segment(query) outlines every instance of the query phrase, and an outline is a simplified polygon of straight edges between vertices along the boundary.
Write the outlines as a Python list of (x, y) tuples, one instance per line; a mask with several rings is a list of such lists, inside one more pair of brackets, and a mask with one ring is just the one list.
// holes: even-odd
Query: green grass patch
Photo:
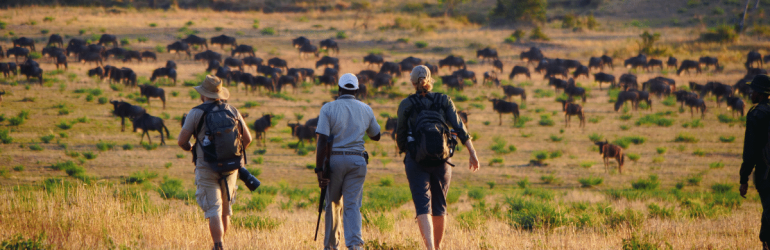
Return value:
[(182, 180), (173, 178), (164, 177), (158, 189), (160, 196), (165, 199), (195, 200), (195, 189), (185, 189), (183, 185)]
[(127, 177), (125, 179), (125, 183), (130, 184), (140, 184), (158, 177), (158, 173), (153, 171), (143, 170), (145, 171), (139, 171), (132, 173)]
[(700, 140), (696, 138), (694, 138), (696, 137), (687, 133), (680, 133), (674, 138), (674, 142), (694, 143), (696, 143)]
[(647, 179), (643, 178), (641, 178), (631, 183), (632, 184), (632, 188), (638, 190), (652, 190), (657, 189), (660, 183), (658, 179), (657, 175), (650, 175)]
[(726, 143), (730, 143), (735, 141), (735, 136), (720, 136), (719, 138), (720, 142)]
[(588, 188), (600, 185), (603, 183), (603, 179), (602, 177), (598, 177), (588, 176), (590, 177), (579, 178), (578, 181), (581, 185), (582, 187), (587, 188)]
[(493, 140), (494, 144), (492, 144), (489, 148), (497, 154), (507, 154), (516, 151), (516, 147), (513, 145), (507, 145), (506, 141), (500, 137), (495, 137)]

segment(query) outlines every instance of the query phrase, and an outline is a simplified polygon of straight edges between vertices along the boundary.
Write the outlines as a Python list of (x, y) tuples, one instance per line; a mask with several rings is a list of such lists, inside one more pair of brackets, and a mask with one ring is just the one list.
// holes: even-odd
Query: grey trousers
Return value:
[(360, 210), (362, 204), (363, 186), (367, 171), (365, 159), (361, 156), (353, 155), (332, 155), (330, 164), (331, 168), (330, 183), (327, 189), (326, 204), (324, 249), (338, 249), (340, 235), (340, 223), (342, 222), (344, 230), (345, 245), (350, 249), (362, 249), (364, 243), (361, 232), (362, 222)]

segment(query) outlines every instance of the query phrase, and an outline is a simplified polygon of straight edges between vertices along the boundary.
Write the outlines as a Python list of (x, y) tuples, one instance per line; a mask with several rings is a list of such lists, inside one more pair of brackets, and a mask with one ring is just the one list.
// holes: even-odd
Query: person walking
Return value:
[[(203, 211), (205, 216), (209, 221), (209, 229), (214, 245), (214, 250), (222, 250), (224, 236), (229, 226), (232, 213), (232, 204), (235, 198), (236, 183), (239, 169), (244, 165), (245, 149), (251, 142), (252, 138), (249, 131), (245, 126), (246, 122), (236, 108), (226, 103), (230, 92), (222, 86), (222, 81), (215, 76), (208, 75), (202, 83), (194, 89), (201, 95), (202, 104), (189, 111), (178, 138), (178, 145), (185, 151), (193, 150), (193, 159), (195, 166), (196, 201)], [(190, 140), (193, 135), (196, 139), (196, 143), (191, 145)]]
[[(453, 102), (447, 95), (430, 92), (434, 86), (429, 69), (425, 66), (421, 65), (413, 68), (410, 77), (416, 92), (402, 101), (398, 108), (398, 121), (396, 131), (396, 140), (400, 152), (406, 152), (404, 160), (406, 174), (416, 211), (416, 218), (419, 229), (423, 237), (425, 246), (429, 250), (440, 249), (445, 227), (446, 205), (446, 197), (449, 187), (452, 171), (451, 159), (456, 141), (450, 134), (455, 135), (466, 146), (470, 156), (469, 169), (474, 172), (479, 169), (479, 162), (470, 137), (465, 126), (459, 117)], [(454, 129), (450, 132), (448, 126)]]
[(770, 103), (767, 102), (770, 95), (770, 78), (766, 75), (758, 75), (751, 81), (750, 85), (752, 92), (750, 96), (751, 102), (755, 104), (748, 112), (746, 116), (746, 125), (743, 155), (743, 162), (740, 169), (740, 194), (744, 199), (748, 189), (748, 182), (749, 176), (754, 170), (754, 184), (759, 194), (763, 210), (761, 217), (761, 224), (759, 236), (763, 249), (770, 250), (770, 210), (770, 180), (768, 180), (768, 166), (763, 152), (768, 142), (768, 131), (770, 124)]
[[(345, 246), (352, 250), (365, 249), (361, 231), (362, 223), (360, 209), (362, 204), (363, 186), (367, 171), (368, 155), (365, 151), (363, 138), (365, 134), (375, 141), (380, 141), (380, 127), (372, 110), (369, 106), (354, 97), (359, 87), (358, 79), (352, 74), (348, 73), (341, 76), (338, 82), (339, 88), (339, 97), (334, 101), (326, 104), (321, 108), (316, 129), (317, 139), (317, 155), (315, 171), (321, 188), (327, 187), (324, 246), (324, 250), (339, 249), (340, 222), (344, 229)], [(333, 138), (330, 161), (329, 178), (324, 178), (324, 173), (322, 168), (326, 153), (327, 142), (329, 137)]]

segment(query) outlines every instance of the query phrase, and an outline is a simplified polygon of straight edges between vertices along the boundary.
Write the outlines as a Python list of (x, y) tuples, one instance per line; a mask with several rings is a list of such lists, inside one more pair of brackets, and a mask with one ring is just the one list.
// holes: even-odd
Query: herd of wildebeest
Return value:
[[(561, 101), (567, 127), (571, 116), (578, 116), (582, 128), (585, 123), (583, 106), (572, 98), (586, 102), (586, 90), (574, 81), (582, 77), (588, 79), (592, 76), (602, 91), (602, 83), (620, 89), (614, 107), (616, 112), (628, 101), (635, 110), (642, 101), (652, 110), (651, 94), (659, 98), (673, 94), (678, 102), (689, 107), (692, 115), (694, 109), (704, 115), (707, 103), (701, 98), (709, 94), (716, 97), (717, 108), (723, 100), (731, 110), (744, 115), (745, 102), (736, 95), (748, 96), (751, 90), (747, 84), (758, 74), (767, 74), (762, 65), (770, 60), (770, 54), (764, 57), (756, 51), (749, 52), (745, 61), (746, 74), (733, 85), (712, 81), (703, 84), (688, 82), (689, 90), (677, 90), (676, 80), (660, 76), (640, 82), (635, 74), (628, 73), (618, 76), (603, 72), (605, 68), (614, 69), (613, 57), (605, 55), (589, 58), (587, 67), (577, 60), (546, 57), (536, 46), (520, 53), (520, 58), (524, 63), (512, 67), (507, 79), (512, 80), (516, 77), (531, 79), (530, 67), (542, 75), (557, 92), (563, 91), (569, 99)], [(212, 72), (229, 85), (242, 83), (248, 91), (260, 91), (281, 92), (284, 85), (291, 85), (295, 93), (299, 84), (304, 81), (334, 86), (339, 78), (340, 66), (338, 57), (320, 56), (320, 51), (325, 50), (331, 55), (339, 55), (339, 44), (333, 39), (322, 40), (317, 47), (308, 39), (302, 36), (292, 40), (292, 44), (299, 52), (299, 58), (320, 57), (313, 68), (290, 68), (286, 60), (276, 57), (266, 60), (256, 57), (253, 46), (237, 43), (236, 38), (222, 35), (208, 39), (191, 34), (185, 38), (167, 45), (167, 52), (176, 54), (173, 58), (184, 57), (206, 63), (205, 71)], [(74, 57), (81, 63), (94, 63), (96, 67), (87, 71), (88, 76), (136, 87), (138, 74), (126, 66), (121, 68), (103, 64), (110, 58), (121, 59), (125, 62), (149, 60), (157, 61), (157, 53), (150, 51), (136, 51), (120, 47), (116, 35), (103, 34), (97, 43), (89, 44), (85, 39), (71, 38), (65, 49), (63, 38), (57, 34), (53, 34), (40, 55), (51, 60), (57, 66), (66, 69), (69, 58)], [(416, 65), (425, 65), (444, 87), (460, 91), (477, 83), (476, 73), (467, 69), (465, 59), (451, 54), (434, 65), (422, 59), (410, 56), (398, 62), (387, 62), (381, 55), (369, 54), (362, 58), (367, 69), (356, 73), (360, 83), (358, 99), (366, 99), (370, 88), (376, 89), (393, 86), (396, 78), (409, 73)], [(503, 64), (496, 49), (487, 48), (476, 51), (482, 64), (489, 62), (492, 68), (483, 74), (482, 84), (490, 83), (502, 89), (506, 99), (490, 98), (494, 111), (499, 114), (499, 125), (502, 125), (502, 114), (513, 114), (515, 123), (519, 116), (519, 105), (509, 99), (518, 95), (524, 103), (528, 95), (524, 88), (501, 84), (498, 74), (503, 74)], [(670, 56), (666, 62), (640, 54), (624, 60), (623, 65), (627, 68), (648, 71), (672, 68), (680, 75), (701, 74), (704, 67), (718, 73), (724, 68), (715, 57), (702, 57), (697, 60), (680, 60)], [(35, 51), (35, 39), (22, 37), (13, 40), (13, 46), (6, 50), (0, 49), (0, 58), (15, 57), (15, 62), (0, 62), (0, 70), (5, 78), (20, 74), (26, 76), (28, 82), (35, 77), (41, 85), (44, 75), (39, 63), (29, 57), (30, 50)], [(135, 128), (145, 131), (158, 130), (161, 134), (161, 144), (163, 144), (163, 119), (147, 114), (144, 108), (122, 101), (112, 101), (115, 115), (121, 117), (121, 129), (125, 130), (125, 118), (131, 119)], [(305, 124), (290, 123), (292, 134), (302, 141), (314, 138), (316, 118), (308, 120)], [(176, 63), (170, 59), (165, 65), (152, 71), (150, 81), (154, 83), (160, 77), (167, 77), (175, 86), (177, 78)], [(255, 138), (264, 145), (264, 133), (271, 125), (272, 114), (267, 114), (254, 121)], [(154, 85), (144, 84), (139, 86), (141, 95), (148, 98), (160, 98), (165, 109), (165, 90)], [(601, 154), (606, 158), (615, 157), (622, 167), (622, 148), (599, 141)], [(208, 49), (210, 45), (231, 46), (230, 55), (223, 60), (223, 54)], [(386, 123), (386, 130), (392, 135), (397, 120), (390, 117)], [(439, 70), (445, 67), (453, 72), (441, 76)], [(206, 50), (192, 55), (193, 49)], [(467, 112), (460, 115), (467, 123)], [(368, 70), (373, 67), (379, 67), (379, 71)], [(322, 66), (324, 72), (315, 73)], [(23, 58), (23, 63), (17, 64)]]

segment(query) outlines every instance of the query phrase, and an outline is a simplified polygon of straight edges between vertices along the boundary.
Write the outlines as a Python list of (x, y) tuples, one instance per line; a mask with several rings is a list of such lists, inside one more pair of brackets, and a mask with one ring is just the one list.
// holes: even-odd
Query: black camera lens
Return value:
[(239, 170), (239, 179), (243, 181), (248, 189), (252, 191), (256, 190), (260, 185), (262, 183), (245, 168), (241, 167)]

